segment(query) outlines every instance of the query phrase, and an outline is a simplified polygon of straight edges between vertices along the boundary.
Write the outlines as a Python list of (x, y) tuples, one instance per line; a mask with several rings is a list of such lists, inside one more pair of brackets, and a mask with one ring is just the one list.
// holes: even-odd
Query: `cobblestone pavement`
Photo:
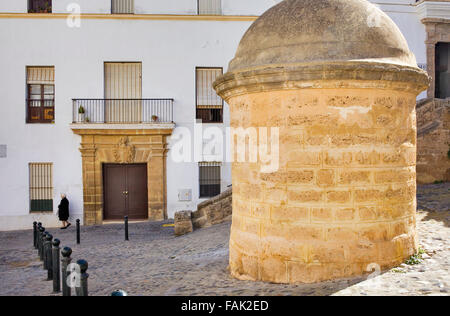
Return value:
[(443, 184), (419, 185), (417, 193), (418, 207), (416, 207), (420, 210), (430, 211), (450, 211), (450, 183), (441, 183)]
[[(450, 259), (450, 184), (419, 187), (418, 206), (429, 211), (418, 211), (418, 228), (421, 246), (425, 251), (422, 262), (414, 266), (404, 265), (369, 280), (365, 277), (340, 280), (309, 285), (281, 285), (258, 282), (248, 282), (232, 279), (227, 272), (229, 230), (231, 225), (227, 223), (200, 230), (179, 238), (173, 237), (173, 227), (162, 227), (163, 223), (139, 223), (130, 225), (130, 242), (123, 241), (123, 225), (106, 225), (98, 227), (82, 227), (82, 245), (75, 245), (75, 227), (63, 231), (52, 228), (51, 233), (62, 241), (62, 245), (72, 247), (74, 260), (83, 258), (89, 262), (89, 289), (91, 295), (109, 295), (113, 290), (122, 289), (134, 296), (145, 295), (449, 295), (450, 291), (449, 269)], [(44, 281), (45, 274), (32, 247), (32, 232), (28, 231), (0, 232), (0, 295), (51, 295), (52, 283)]]

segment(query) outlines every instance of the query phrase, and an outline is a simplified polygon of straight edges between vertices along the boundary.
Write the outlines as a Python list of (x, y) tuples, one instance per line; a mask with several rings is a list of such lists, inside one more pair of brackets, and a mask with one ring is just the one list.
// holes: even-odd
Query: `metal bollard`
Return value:
[(88, 296), (88, 280), (89, 274), (87, 273), (86, 272), (88, 268), (88, 262), (84, 260), (78, 260), (77, 263), (80, 268), (81, 275), (80, 278), (80, 286), (76, 288), (76, 292), (77, 296)]
[(43, 265), (43, 269), (45, 270), (49, 269), (47, 267), (47, 237), (49, 233), (46, 230), (43, 234), (42, 239), (42, 252), (43, 260), (42, 258)]
[(45, 228), (41, 226), (39, 230), (38, 237), (38, 247), (39, 257), (42, 262), (43, 260), (43, 238), (45, 230)]
[(38, 251), (39, 253), (39, 239), (40, 229), (42, 226), (43, 225), (39, 222), (37, 223), (36, 234), (35, 232), (36, 238), (36, 248)]
[(81, 239), (80, 236), (80, 221), (78, 218), (76, 221), (76, 228), (77, 240), (77, 244), (80, 244)]
[(36, 238), (36, 248), (38, 251), (39, 254), (39, 246), (40, 230), (41, 226), (42, 228), (42, 223), (39, 222), (37, 225)]
[(52, 255), (52, 243), (53, 237), (49, 232), (46, 237), (45, 257), (47, 274), (47, 281), (51, 281), (53, 278), (53, 274)]
[(67, 269), (70, 264), (72, 260), (71, 258), (72, 250), (70, 247), (64, 247), (61, 252), (62, 256), (61, 262), (62, 266), (61, 270), (62, 280), (62, 295), (65, 296), (71, 296), (71, 289), (68, 285), (67, 282), (68, 276)]
[(35, 220), (33, 223), (33, 247), (36, 248), (37, 244), (37, 223)]
[(129, 237), (128, 222), (128, 216), (125, 216), (124, 220), (125, 226), (125, 241), (129, 241)]
[(58, 239), (54, 239), (53, 244), (52, 253), (53, 283), (53, 293), (59, 293), (61, 290), (61, 283), (60, 278), (61, 280), (60, 273), (60, 249), (59, 244), (60, 246), (60, 240)]

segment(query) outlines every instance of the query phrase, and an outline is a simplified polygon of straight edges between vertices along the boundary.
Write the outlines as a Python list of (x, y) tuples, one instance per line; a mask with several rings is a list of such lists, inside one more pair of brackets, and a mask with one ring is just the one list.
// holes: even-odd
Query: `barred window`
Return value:
[(53, 163), (29, 163), (29, 180), (30, 212), (53, 212)]
[(212, 85), (216, 78), (223, 74), (223, 68), (202, 68), (198, 67), (196, 70), (196, 118), (202, 120), (203, 123), (223, 123), (223, 99), (217, 95)]
[(111, 7), (111, 13), (114, 14), (133, 14), (134, 12), (134, 0), (112, 0)]
[(220, 194), (221, 188), (221, 167), (220, 163), (207, 162), (203, 162), (199, 164), (200, 188), (200, 198), (207, 198), (216, 196)]
[(28, 13), (52, 13), (52, 0), (28, 0)]
[(54, 82), (55, 74), (54, 67), (36, 67), (27, 67), (27, 123), (50, 123), (54, 122), (55, 100), (55, 87)]
[(222, 7), (221, 0), (198, 0), (198, 14), (201, 15), (221, 15), (222, 13)]

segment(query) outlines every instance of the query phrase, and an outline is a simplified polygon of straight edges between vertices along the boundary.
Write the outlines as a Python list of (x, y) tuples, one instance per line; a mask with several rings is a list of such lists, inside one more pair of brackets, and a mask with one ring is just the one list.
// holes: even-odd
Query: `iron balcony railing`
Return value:
[(173, 122), (173, 99), (73, 99), (73, 123), (88, 124), (86, 123), (123, 124), (153, 123), (157, 124)]

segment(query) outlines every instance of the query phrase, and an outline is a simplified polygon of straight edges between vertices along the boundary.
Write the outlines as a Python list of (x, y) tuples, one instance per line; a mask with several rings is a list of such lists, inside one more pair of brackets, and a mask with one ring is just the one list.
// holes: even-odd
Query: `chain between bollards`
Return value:
[(62, 256), (61, 262), (62, 266), (61, 270), (62, 272), (62, 295), (65, 296), (71, 296), (71, 289), (68, 285), (67, 282), (69, 275), (67, 270), (72, 260), (72, 258), (70, 257), (72, 253), (72, 249), (69, 247), (64, 247), (61, 252)]
[(77, 244), (80, 244), (81, 240), (80, 231), (80, 221), (78, 218), (76, 221), (76, 234)]
[(128, 222), (128, 216), (125, 216), (124, 220), (125, 226), (125, 241), (129, 241), (129, 237)]
[(58, 293), (61, 291), (60, 268), (60, 249), (59, 244), (60, 246), (60, 240), (58, 239), (54, 239), (53, 243), (52, 254), (52, 258), (53, 266), (52, 264), (53, 272), (53, 293)]

